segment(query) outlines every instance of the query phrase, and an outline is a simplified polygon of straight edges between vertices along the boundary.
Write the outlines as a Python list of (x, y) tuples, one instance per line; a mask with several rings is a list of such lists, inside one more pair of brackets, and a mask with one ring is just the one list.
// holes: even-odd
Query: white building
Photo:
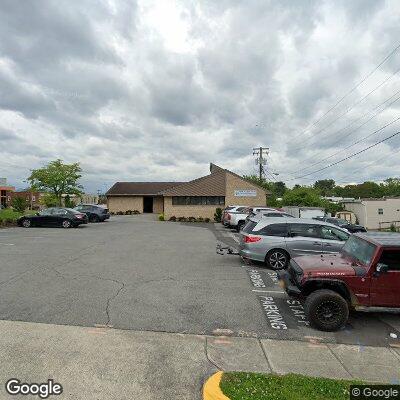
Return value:
[(387, 197), (385, 198), (372, 198), (360, 199), (348, 202), (343, 202), (345, 209), (354, 213), (357, 217), (359, 224), (364, 226), (369, 229), (389, 228), (391, 224), (397, 221), (399, 225), (400, 219), (400, 197)]

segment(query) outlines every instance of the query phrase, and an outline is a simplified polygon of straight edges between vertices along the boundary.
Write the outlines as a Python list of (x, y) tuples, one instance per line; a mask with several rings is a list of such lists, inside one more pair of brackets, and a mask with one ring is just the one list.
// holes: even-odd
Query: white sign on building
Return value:
[(237, 197), (256, 197), (257, 195), (257, 191), (255, 190), (235, 190), (234, 192), (234, 196)]

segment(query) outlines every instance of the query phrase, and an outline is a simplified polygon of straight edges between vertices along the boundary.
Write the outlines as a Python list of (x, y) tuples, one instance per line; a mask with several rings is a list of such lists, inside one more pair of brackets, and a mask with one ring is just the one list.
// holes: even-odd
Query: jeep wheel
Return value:
[(325, 289), (318, 290), (310, 294), (307, 298), (304, 305), (305, 313), (311, 325), (316, 328), (323, 331), (335, 331), (341, 328), (347, 321), (349, 314), (349, 309), (347, 301), (339, 294), (331, 290)]
[(269, 252), (266, 256), (266, 264), (270, 267), (275, 270), (279, 270), (284, 269), (288, 266), (289, 261), (289, 257), (287, 253), (285, 251), (278, 249), (274, 249)]

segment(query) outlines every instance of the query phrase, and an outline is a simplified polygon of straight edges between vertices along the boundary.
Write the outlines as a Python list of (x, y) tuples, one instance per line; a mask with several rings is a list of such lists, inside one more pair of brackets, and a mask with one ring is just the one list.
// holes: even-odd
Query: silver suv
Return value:
[(239, 245), (240, 255), (245, 258), (252, 260), (264, 262), (270, 267), (277, 270), (286, 268), (291, 258), (304, 255), (329, 254), (338, 253), (350, 235), (348, 232), (334, 225), (322, 221), (318, 221), (310, 219), (290, 218), (259, 218), (255, 217), (250, 219), (240, 233), (240, 241)]

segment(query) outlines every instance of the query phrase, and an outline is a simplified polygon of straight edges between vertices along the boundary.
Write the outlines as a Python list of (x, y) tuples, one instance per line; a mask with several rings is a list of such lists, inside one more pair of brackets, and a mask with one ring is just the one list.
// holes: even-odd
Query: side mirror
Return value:
[(389, 269), (389, 266), (386, 264), (382, 263), (378, 263), (376, 266), (376, 270), (375, 275), (378, 276), (383, 273), (387, 273)]

